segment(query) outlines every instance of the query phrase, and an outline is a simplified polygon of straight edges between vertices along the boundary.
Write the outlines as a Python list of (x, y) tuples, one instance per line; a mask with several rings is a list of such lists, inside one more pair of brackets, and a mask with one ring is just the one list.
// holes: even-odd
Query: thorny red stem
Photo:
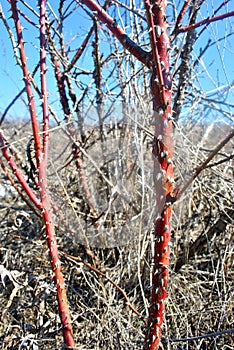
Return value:
[(152, 262), (151, 266), (152, 286), (151, 298), (149, 310), (148, 326), (145, 341), (144, 350), (155, 350), (159, 349), (162, 327), (164, 320), (165, 304), (167, 296), (168, 282), (168, 274), (170, 251), (170, 231), (173, 196), (173, 188), (174, 178), (172, 162), (173, 150), (173, 131), (171, 117), (171, 80), (169, 70), (169, 39), (167, 34), (166, 11), (166, 1), (162, 0), (154, 1), (146, 0), (145, 3), (151, 40), (151, 45), (153, 52), (153, 73), (151, 79), (151, 87), (153, 98), (153, 104), (155, 123), (155, 130), (153, 151), (154, 161), (154, 175), (156, 198), (157, 217), (154, 228), (154, 240), (152, 243)]
[(19, 169), (17, 165), (11, 155), (8, 149), (8, 146), (2, 132), (0, 132), (0, 142), (1, 148), (3, 155), (6, 160), (17, 178), (23, 189), (28, 196), (31, 201), (35, 204), (38, 209), (42, 209), (42, 205), (41, 201), (37, 198), (32, 189), (28, 184), (24, 176)]
[(54, 278), (57, 290), (57, 296), (61, 321), (63, 329), (64, 342), (69, 350), (75, 347), (67, 298), (66, 294), (66, 290), (62, 273), (58, 250), (57, 242), (52, 214), (51, 202), (47, 184), (47, 167), (48, 149), (49, 127), (49, 115), (47, 89), (46, 74), (46, 24), (45, 20), (46, 10), (46, 0), (39, 1), (40, 9), (40, 61), (41, 83), (41, 90), (43, 117), (43, 151), (41, 147), (41, 142), (33, 94), (30, 82), (31, 78), (28, 70), (21, 25), (19, 20), (18, 11), (16, 5), (16, 1), (12, 0), (11, 3), (12, 14), (15, 24), (17, 35), (22, 69), (25, 83), (26, 93), (27, 93), (35, 146), (37, 165), (39, 172), (38, 174), (40, 191), (40, 201), (36, 196), (27, 183), (21, 172), (12, 158), (3, 135), (0, 132), (0, 143), (2, 146), (2, 152), (5, 158), (8, 162), (19, 182), (30, 199), (42, 212), (43, 218), (45, 225), (46, 234), (49, 251), (52, 260), (51, 263), (54, 274)]
[(52, 214), (51, 200), (50, 197), (47, 184), (47, 172), (48, 152), (49, 130), (49, 119), (48, 98), (46, 74), (46, 0), (39, 0), (40, 10), (40, 61), (41, 83), (42, 106), (43, 114), (43, 150), (42, 157), (39, 168), (39, 177), (40, 195), (43, 208), (43, 218), (45, 225), (47, 243), (51, 260), (51, 264), (54, 275), (55, 286), (56, 285), (58, 305), (63, 331), (64, 342), (68, 348), (74, 349), (75, 345), (72, 328), (69, 308), (64, 280), (62, 272), (58, 249), (57, 241)]
[(116, 20), (111, 17), (102, 7), (93, 0), (82, 0), (82, 1), (95, 15), (102, 23), (106, 24), (108, 28), (120, 42), (123, 46), (125, 48), (132, 54), (140, 61), (149, 67), (151, 66), (150, 57), (150, 53), (144, 50), (128, 37), (122, 28), (117, 24)]
[(41, 96), (42, 100), (43, 122), (43, 161), (47, 167), (48, 148), (49, 130), (48, 131), (49, 125), (49, 120), (48, 97), (47, 83), (46, 74), (46, 68), (47, 70), (46, 63), (46, 1), (42, 0), (41, 2), (40, 0), (40, 63), (41, 85)]
[[(153, 11), (153, 4), (149, 1), (151, 0), (145, 0), (145, 6), (148, 19), (148, 23), (151, 40), (151, 44), (153, 59), (154, 64), (153, 65), (153, 70), (155, 70), (153, 73), (153, 79), (155, 79), (155, 82), (161, 90), (157, 94), (157, 98), (159, 97), (161, 100), (161, 104), (165, 107), (167, 102), (166, 99), (165, 92), (164, 79), (162, 73), (162, 66), (165, 63), (161, 61), (161, 57), (159, 56), (158, 47), (158, 38), (160, 38), (163, 29), (162, 28), (162, 23), (164, 20), (160, 15), (160, 20), (159, 17), (156, 25), (154, 21), (154, 16), (156, 15)], [(155, 12), (156, 8), (155, 7), (154, 12)]]
[(52, 209), (48, 201), (43, 203), (44, 206), (43, 219), (45, 223), (47, 242), (51, 259), (51, 264), (54, 274), (54, 281), (56, 286), (57, 294), (58, 305), (62, 327), (64, 342), (69, 350), (75, 348), (75, 346), (70, 315), (66, 291), (66, 287), (64, 281), (58, 249), (57, 240), (54, 227), (52, 215)]

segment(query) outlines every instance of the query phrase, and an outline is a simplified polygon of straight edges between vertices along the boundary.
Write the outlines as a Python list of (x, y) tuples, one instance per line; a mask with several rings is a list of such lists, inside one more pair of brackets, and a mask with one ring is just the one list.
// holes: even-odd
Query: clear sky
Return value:
[[(205, 55), (200, 64), (200, 71), (202, 66), (202, 73), (199, 77), (198, 89), (200, 88), (205, 90), (208, 96), (217, 98), (217, 92), (218, 90), (220, 99), (224, 99), (234, 106), (233, 88), (234, 74), (233, 36), (227, 37), (227, 34), (234, 32), (234, 18), (232, 17), (212, 24), (208, 26), (207, 30), (202, 33), (195, 46), (194, 57), (198, 56), (200, 51), (207, 43), (210, 37), (213, 43), (209, 50), (209, 55)], [(0, 45), (1, 49), (0, 62), (0, 114), (4, 112), (9, 104), (24, 86), (20, 69), (16, 64), (11, 45), (9, 39), (9, 35), (0, 21)], [(65, 21), (65, 42), (69, 42), (72, 37), (76, 36), (75, 43), (76, 47), (82, 41), (91, 25), (86, 14), (82, 9), (79, 9)], [(25, 47), (27, 52), (29, 69), (33, 70), (39, 59), (38, 47), (39, 43), (38, 36), (38, 31), (30, 24), (22, 20), (25, 29), (24, 34), (26, 42)], [(8, 117), (24, 117), (28, 115), (27, 108), (26, 96), (24, 93), (9, 111)], [(49, 69), (48, 74), (48, 78), (50, 94), (50, 101), (58, 113), (60, 108), (58, 102), (57, 88), (54, 83), (53, 74)], [(212, 13), (212, 7), (216, 8), (217, 1), (206, 1), (199, 16), (199, 20), (205, 18)], [(79, 66), (86, 69), (91, 69), (90, 50), (86, 50), (86, 53), (79, 62)], [(13, 20), (9, 18), (10, 14), (9, 10), (10, 6), (7, 0), (3, 0), (1, 3), (4, 13), (14, 33)], [(33, 21), (37, 23), (38, 18), (26, 9), (25, 14), (30, 16)], [(51, 8), (56, 9), (57, 0), (52, 0), (48, 2), (51, 6)], [(234, 10), (234, 2), (231, 0), (228, 6), (229, 11)], [(38, 3), (31, 0), (27, 2), (38, 11), (38, 8), (33, 4)], [(103, 51), (108, 50), (108, 46), (105, 42), (103, 46)], [(177, 0), (179, 9), (180, 10), (182, 1)], [(224, 6), (218, 14), (226, 12)], [(72, 52), (73, 46), (71, 42), (70, 46)], [(197, 30), (198, 34), (203, 27)], [(230, 111), (234, 108), (230, 105)], [(219, 41), (220, 38), (224, 38), (223, 40)]]

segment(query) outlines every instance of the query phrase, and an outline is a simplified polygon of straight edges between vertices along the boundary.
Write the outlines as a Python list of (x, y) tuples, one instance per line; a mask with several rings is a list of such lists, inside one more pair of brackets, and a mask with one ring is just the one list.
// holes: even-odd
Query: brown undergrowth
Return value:
[[(76, 168), (70, 161), (70, 148), (65, 146), (69, 141), (61, 130), (55, 129), (51, 134), (51, 151), (49, 167), (49, 183), (54, 204), (59, 247), (67, 289), (77, 349), (143, 349), (147, 303), (150, 293), (149, 285), (150, 237), (152, 230), (149, 223), (153, 221), (151, 190), (146, 185), (150, 183), (151, 163), (149, 146), (150, 136), (145, 138), (141, 148), (145, 153), (144, 163), (140, 162), (140, 155), (135, 144), (136, 134), (131, 141), (131, 164), (127, 161), (126, 142), (120, 143), (122, 129), (107, 133), (109, 138), (105, 156), (97, 165), (95, 155), (102, 152), (98, 133), (90, 128), (85, 148), (91, 158), (86, 160), (89, 183), (97, 205), (102, 225), (102, 234), (94, 228), (80, 191)], [(233, 333), (217, 334), (233, 328), (233, 166), (232, 159), (217, 165), (232, 150), (230, 144), (212, 161), (214, 166), (206, 168), (175, 206), (174, 214), (169, 291), (162, 349), (234, 349)], [(6, 178), (2, 174), (1, 183), (7, 192), (1, 198), (0, 214), (1, 218), (0, 231), (0, 303), (0, 349), (61, 349), (63, 342), (60, 321), (57, 311), (56, 292), (50, 270), (44, 232), (40, 218), (27, 206), (10, 186)], [(219, 127), (206, 139), (201, 128), (191, 131), (182, 125), (176, 135), (176, 162), (175, 167), (178, 187), (189, 178), (188, 161), (192, 171), (213, 146), (213, 135), (225, 136), (226, 130)], [(11, 134), (11, 140), (18, 140), (14, 145), (22, 159), (22, 166), (29, 165), (26, 155), (27, 129), (24, 125), (22, 134)], [(122, 173), (122, 183), (115, 188), (121, 169), (129, 171)], [(211, 333), (218, 333), (207, 338), (193, 340), (188, 338), (203, 336)], [(188, 146), (180, 150), (181, 136)], [(132, 192), (132, 197), (119, 195)], [(104, 178), (109, 178), (109, 186)], [(58, 138), (64, 142), (55, 142)]]

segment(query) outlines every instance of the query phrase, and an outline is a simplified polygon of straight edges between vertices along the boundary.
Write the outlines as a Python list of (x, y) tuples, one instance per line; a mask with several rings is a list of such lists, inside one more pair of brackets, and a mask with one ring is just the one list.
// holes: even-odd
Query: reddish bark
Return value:
[(149, 309), (148, 328), (146, 334), (144, 349), (154, 350), (159, 349), (161, 335), (164, 318), (165, 304), (167, 296), (168, 282), (168, 273), (170, 250), (169, 246), (170, 240), (170, 233), (172, 206), (174, 194), (173, 191), (174, 178), (172, 161), (173, 153), (173, 131), (171, 117), (171, 80), (169, 70), (169, 39), (167, 34), (166, 11), (166, 1), (154, 1), (146, 0), (145, 4), (151, 38), (151, 44), (153, 56), (153, 73), (151, 79), (151, 87), (153, 98), (153, 104), (155, 124), (155, 130), (153, 151), (154, 163), (154, 178), (155, 184), (157, 217), (154, 228), (154, 242), (152, 242), (152, 252), (153, 252), (151, 269), (152, 281), (152, 287), (151, 299)]
[(46, 22), (45, 18), (46, 14), (46, 0), (39, 1), (40, 13), (40, 61), (41, 83), (42, 110), (43, 112), (43, 148), (42, 150), (40, 135), (31, 83), (31, 78), (28, 69), (26, 56), (24, 46), (22, 27), (19, 20), (18, 11), (15, 0), (10, 0), (11, 8), (16, 30), (18, 42), (21, 64), (20, 64), (23, 74), (28, 101), (28, 105), (31, 118), (34, 140), (38, 172), (38, 182), (40, 193), (40, 201), (36, 196), (27, 183), (25, 178), (12, 158), (5, 140), (1, 132), (0, 135), (0, 143), (2, 146), (2, 151), (5, 158), (8, 162), (19, 182), (30, 199), (42, 212), (43, 221), (44, 221), (48, 247), (51, 258), (51, 263), (54, 274), (54, 278), (57, 290), (57, 296), (60, 315), (63, 331), (64, 341), (68, 349), (73, 349), (75, 346), (72, 330), (69, 307), (66, 294), (66, 290), (61, 268), (61, 263), (59, 258), (57, 242), (52, 214), (51, 202), (47, 182), (47, 168), (48, 150), (49, 128), (49, 114), (46, 75)]
[(43, 219), (45, 223), (47, 242), (51, 259), (51, 263), (52, 269), (54, 273), (54, 281), (56, 286), (58, 305), (62, 327), (64, 342), (68, 349), (74, 349), (75, 345), (72, 328), (71, 320), (66, 291), (66, 287), (64, 282), (59, 255), (56, 235), (55, 233), (52, 215), (52, 209), (48, 200), (48, 195), (46, 192), (45, 184), (42, 189), (42, 193), (46, 195), (43, 200)]
[(101, 7), (92, 0), (83, 0), (84, 4), (90, 8), (95, 14), (100, 21), (106, 24), (110, 31), (115, 35), (125, 48), (129, 50), (134, 56), (147, 66), (152, 68), (151, 87), (153, 98), (153, 104), (155, 124), (155, 131), (153, 152), (154, 160), (154, 176), (156, 192), (156, 200), (157, 216), (154, 235), (152, 265), (152, 292), (149, 310), (149, 317), (144, 349), (157, 350), (159, 347), (163, 322), (165, 306), (165, 301), (167, 297), (169, 256), (170, 230), (172, 204), (175, 200), (174, 195), (174, 178), (172, 161), (173, 151), (173, 133), (172, 122), (171, 93), (171, 79), (169, 69), (169, 38), (167, 34), (166, 9), (166, 0), (161, 0), (155, 1), (145, 0), (145, 4), (151, 40), (152, 53), (148, 53), (143, 50), (131, 40), (117, 24), (115, 20), (108, 15)]
[(33, 202), (38, 209), (42, 209), (42, 205), (41, 201), (37, 198), (31, 187), (28, 184), (24, 176), (13, 159), (8, 147), (7, 143), (1, 131), (0, 134), (0, 140), (1, 150), (4, 157), (8, 163), (12, 170), (12, 171), (17, 178), (23, 189), (27, 195), (29, 199)]
[(39, 2), (40, 8), (40, 61), (41, 83), (42, 108), (43, 114), (43, 150), (39, 167), (39, 176), (40, 196), (43, 207), (43, 218), (45, 225), (47, 243), (51, 260), (51, 264), (54, 275), (54, 281), (56, 286), (58, 305), (63, 331), (64, 342), (68, 349), (73, 349), (75, 345), (72, 328), (69, 308), (64, 280), (62, 272), (58, 249), (56, 233), (55, 234), (54, 223), (52, 213), (51, 201), (47, 183), (47, 171), (48, 153), (49, 131), (49, 120), (48, 97), (46, 74), (46, 0), (42, 0)]
[(29, 111), (30, 113), (34, 139), (35, 145), (36, 157), (38, 166), (39, 166), (41, 154), (41, 143), (39, 129), (37, 121), (36, 109), (35, 104), (33, 92), (31, 85), (31, 78), (30, 74), (28, 70), (26, 52), (25, 54), (24, 42), (22, 33), (23, 29), (20, 22), (18, 14), (18, 10), (16, 4), (16, 0), (10, 0), (12, 14), (15, 24), (19, 49), (21, 64), (21, 68), (23, 72), (23, 77), (25, 84), (26, 93), (27, 93)]
[(189, 5), (190, 1), (191, 0), (184, 0), (184, 3), (180, 12), (177, 18), (177, 19), (176, 23), (175, 28), (179, 28), (177, 27), (180, 26), (183, 18)]
[(209, 17), (196, 23), (186, 26), (182, 27), (178, 29), (178, 33), (181, 33), (189, 31), (199, 27), (203, 25), (209, 24), (213, 22), (221, 20), (229, 17), (234, 16), (234, 11), (231, 11), (217, 16), (211, 17)]
[(120, 42), (123, 46), (125, 48), (131, 53), (140, 61), (148, 66), (152, 65), (151, 64), (150, 59), (150, 53), (144, 50), (129, 38), (123, 30), (117, 23), (115, 19), (114, 19), (98, 4), (93, 0), (82, 0), (82, 1), (91, 11), (95, 13), (95, 15), (102, 23), (106, 24), (107, 27)]

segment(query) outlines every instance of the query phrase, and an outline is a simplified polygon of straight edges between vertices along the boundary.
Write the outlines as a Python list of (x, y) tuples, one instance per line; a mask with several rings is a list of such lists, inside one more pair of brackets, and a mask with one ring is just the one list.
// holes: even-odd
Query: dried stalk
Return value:
[(109, 282), (122, 294), (126, 301), (126, 303), (131, 310), (141, 319), (144, 321), (144, 317), (143, 316), (131, 303), (125, 291), (115, 282), (104, 273), (95, 267), (91, 265), (82, 259), (77, 257), (75, 257), (65, 253), (62, 254), (68, 259), (68, 260), (73, 262), (74, 263), (81, 263), (94, 272), (98, 275), (103, 277)]
[(210, 154), (202, 164), (196, 169), (194, 173), (191, 177), (186, 183), (181, 190), (180, 189), (178, 193), (176, 199), (179, 199), (186, 191), (193, 182), (199, 175), (207, 166), (208, 164), (218, 153), (234, 136), (234, 128), (216, 147)]

